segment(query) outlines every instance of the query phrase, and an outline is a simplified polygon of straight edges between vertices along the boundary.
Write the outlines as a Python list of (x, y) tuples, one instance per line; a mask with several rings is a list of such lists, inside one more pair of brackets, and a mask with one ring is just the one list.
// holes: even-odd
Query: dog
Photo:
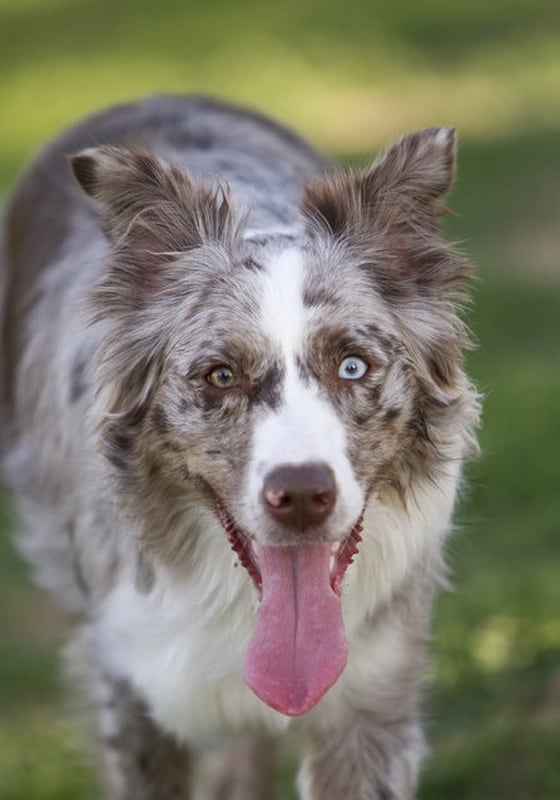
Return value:
[(22, 518), (21, 546), (43, 586), (56, 593), (76, 624), (70, 652), (94, 718), (107, 797), (121, 800), (165, 800), (193, 797), (198, 753), (214, 751), (201, 798), (263, 800), (272, 796), (273, 743), (289, 732), (302, 743), (299, 795), (306, 800), (410, 800), (426, 748), (419, 713), (419, 691), (434, 595), (445, 581), (444, 549), (464, 461), (476, 448), (479, 395), (462, 368), (469, 335), (458, 311), (471, 270), (468, 262), (441, 238), (440, 219), (456, 165), (454, 129), (430, 128), (398, 139), (367, 168), (343, 173), (292, 131), (256, 113), (198, 96), (163, 96), (109, 109), (71, 128), (41, 151), (13, 191), (2, 220), (2, 439), (4, 475)]

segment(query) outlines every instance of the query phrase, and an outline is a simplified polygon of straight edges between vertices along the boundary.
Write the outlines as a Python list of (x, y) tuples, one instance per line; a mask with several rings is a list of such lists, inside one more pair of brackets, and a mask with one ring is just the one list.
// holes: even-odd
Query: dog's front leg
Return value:
[(419, 765), (425, 751), (424, 739), (417, 720), (401, 720), (383, 721), (371, 713), (363, 713), (358, 715), (353, 724), (317, 740), (311, 752), (304, 761), (298, 777), (298, 786), (302, 800), (412, 800), (416, 788)]
[(243, 739), (229, 746), (224, 753), (220, 778), (212, 796), (213, 800), (271, 800), (275, 795), (274, 779), (275, 771), (276, 741), (263, 736), (247, 739)]
[(107, 787), (107, 797), (111, 800), (187, 800), (190, 796), (190, 774), (188, 753), (160, 731), (151, 720), (144, 705), (126, 683), (112, 679), (104, 675), (98, 675), (95, 689), (95, 703), (97, 707), (98, 728)]

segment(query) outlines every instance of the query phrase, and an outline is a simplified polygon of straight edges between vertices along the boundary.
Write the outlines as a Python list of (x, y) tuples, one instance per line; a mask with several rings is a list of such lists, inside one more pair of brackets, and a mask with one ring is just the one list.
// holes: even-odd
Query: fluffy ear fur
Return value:
[(162, 345), (162, 303), (165, 304), (165, 288), (174, 286), (175, 262), (177, 257), (205, 244), (219, 243), (225, 248), (232, 245), (241, 221), (232, 211), (227, 190), (211, 188), (202, 182), (192, 180), (187, 173), (144, 151), (119, 147), (103, 146), (84, 151), (70, 159), (70, 165), (81, 188), (95, 200), (101, 212), (102, 224), (112, 246), (105, 270), (91, 298), (92, 318), (110, 323), (97, 351), (98, 407), (99, 429), (107, 456), (116, 466), (122, 466), (131, 447), (132, 433), (142, 422), (150, 401), (150, 388), (156, 383), (160, 368)]
[[(427, 364), (427, 379), (433, 397), (440, 397), (441, 389), (450, 390), (460, 379), (461, 350), (469, 344), (466, 329), (455, 309), (464, 299), (462, 289), (471, 272), (469, 263), (440, 239), (438, 217), (442, 210), (441, 201), (450, 187), (454, 173), (456, 149), (455, 131), (450, 128), (431, 128), (404, 137), (389, 147), (368, 169), (347, 174), (339, 172), (304, 188), (302, 210), (313, 232), (341, 239), (368, 272), (378, 292), (395, 310), (411, 348), (421, 349)], [(426, 329), (427, 314), (438, 322), (424, 341), (419, 334)]]
[(189, 250), (208, 241), (223, 241), (234, 234), (229, 194), (225, 188), (212, 189), (201, 182), (194, 182), (187, 173), (142, 150), (108, 146), (103, 146), (86, 150), (70, 159), (70, 165), (78, 182), (86, 193), (96, 200), (101, 207), (104, 228), (115, 250), (133, 249), (152, 265), (159, 257)]
[(409, 232), (421, 229), (434, 229), (440, 201), (450, 187), (454, 175), (456, 146), (455, 130), (451, 128), (431, 128), (405, 136), (389, 147), (368, 169), (347, 174), (337, 173), (320, 182), (305, 186), (301, 210), (313, 223), (321, 225), (336, 235), (367, 230), (379, 232)]

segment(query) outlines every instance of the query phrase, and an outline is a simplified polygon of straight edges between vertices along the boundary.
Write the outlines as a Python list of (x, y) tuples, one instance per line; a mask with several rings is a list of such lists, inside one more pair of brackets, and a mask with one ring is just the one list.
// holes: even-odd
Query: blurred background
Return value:
[[(390, 0), (287, 0), (272, 3), (265, 0), (0, 0), (0, 197), (5, 195), (32, 152), (46, 139), (88, 111), (158, 90), (203, 92), (256, 107), (293, 126), (344, 164), (364, 164), (387, 140), (403, 132), (435, 124), (457, 125), (461, 143), (458, 180), (449, 205), (461, 216), (449, 220), (447, 236), (460, 242), (479, 267), (474, 306), (468, 318), (480, 346), (467, 361), (485, 397), (481, 460), (471, 466), (449, 554), (456, 589), (440, 598), (435, 613), (433, 660), (427, 675), (426, 722), (433, 748), (419, 791), (421, 800), (554, 800), (560, 797), (560, 297), (560, 7), (557, 0)], [(65, 640), (65, 627), (50, 601), (33, 588), (8, 539), (13, 517), (4, 500), (0, 538), (0, 800), (91, 800), (95, 795), (94, 779), (64, 689), (59, 647)], [(293, 768), (289, 755), (278, 777), (282, 800), (293, 800)]]

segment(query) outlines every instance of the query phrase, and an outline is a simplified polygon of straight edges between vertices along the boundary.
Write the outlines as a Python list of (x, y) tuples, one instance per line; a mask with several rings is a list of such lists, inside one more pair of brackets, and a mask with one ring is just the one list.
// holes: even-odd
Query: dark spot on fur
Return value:
[(209, 130), (201, 126), (195, 129), (171, 129), (169, 136), (171, 142), (176, 146), (180, 148), (186, 147), (206, 151), (212, 149), (214, 142), (214, 138)]
[(440, 357), (431, 357), (428, 362), (428, 366), (436, 384), (442, 387), (446, 387), (450, 385), (451, 376), (449, 366), (449, 359), (443, 359)]
[(269, 237), (254, 237), (256, 238), (251, 238), (251, 243), (258, 246), (263, 247), (267, 245), (269, 241)]
[(398, 407), (391, 407), (383, 412), (382, 423), (389, 424), (395, 420), (402, 412), (402, 408)]
[(112, 750), (120, 750), (123, 744), (121, 738), (117, 735), (106, 735), (102, 737), (103, 744), (109, 749)]
[(424, 414), (421, 410), (417, 410), (413, 418), (408, 423), (409, 428), (413, 433), (417, 437), (424, 441), (429, 441), (430, 439)]
[(335, 307), (337, 302), (335, 297), (330, 293), (326, 291), (324, 287), (318, 286), (306, 286), (303, 293), (303, 303), (305, 307)]
[(183, 448), (180, 443), (172, 439), (164, 439), (160, 441), (160, 446), (165, 450), (169, 452), (178, 453), (183, 452)]
[(191, 132), (191, 142), (193, 146), (202, 151), (206, 151), (211, 149), (213, 145), (213, 138), (210, 133), (206, 130), (200, 130)]
[(408, 271), (403, 268), (399, 268), (398, 264), (387, 267), (379, 263), (375, 265), (366, 265), (372, 276), (374, 286), (384, 300), (389, 304), (399, 303), (404, 301), (413, 297), (415, 293), (415, 284)]
[(87, 386), (85, 374), (87, 362), (81, 354), (79, 354), (72, 366), (70, 373), (70, 378), (69, 382), (70, 386), (70, 402), (73, 403), (77, 402), (83, 395)]
[(378, 783), (377, 789), (378, 793), (379, 800), (395, 800), (395, 796), (393, 792), (384, 784)]
[(138, 766), (141, 771), (145, 773), (149, 772), (150, 766), (150, 755), (146, 752), (142, 752), (138, 755), (137, 760)]
[(453, 407), (459, 401), (455, 398), (450, 398), (443, 396), (434, 396), (426, 392), (421, 392), (421, 398), (419, 405), (424, 408), (441, 411), (445, 411), (448, 409)]
[(227, 413), (225, 408), (226, 402), (230, 401), (234, 396), (239, 398), (241, 394), (237, 387), (229, 390), (218, 389), (207, 383), (201, 391), (195, 394), (193, 400), (194, 405), (203, 412), (204, 418), (209, 421), (212, 421), (214, 413), (218, 410), (223, 413)]
[(249, 256), (242, 260), (242, 266), (253, 271), (263, 271), (263, 266), (253, 258)]
[(274, 410), (278, 407), (281, 397), (285, 372), (282, 366), (275, 364), (267, 372), (265, 376), (259, 384), (254, 395), (254, 400), (265, 405)]
[(146, 466), (146, 474), (150, 482), (158, 479), (161, 473), (161, 468), (159, 464), (154, 460), (150, 459)]
[(356, 333), (362, 336), (367, 339), (375, 339), (382, 335), (383, 335), (379, 326), (374, 323), (363, 323), (356, 327)]
[(298, 373), (298, 375), (302, 381), (306, 386), (309, 385), (311, 375), (311, 371), (305, 361), (298, 356), (296, 356), (296, 366)]
[(404, 346), (397, 337), (386, 333), (380, 330), (378, 326), (372, 324), (363, 326), (363, 329), (357, 331), (365, 333), (366, 338), (375, 341), (386, 354), (393, 357), (400, 355), (404, 352)]
[(371, 420), (376, 411), (372, 410), (368, 412), (363, 414), (354, 414), (354, 420), (357, 426), (361, 426), (365, 425)]
[(378, 403), (380, 395), (380, 388), (377, 386), (373, 386), (369, 391), (369, 398), (372, 403)]
[[(150, 386), (143, 401), (137, 403), (129, 408), (115, 423), (109, 422), (106, 427), (109, 436), (113, 436), (113, 431), (116, 433), (126, 431), (128, 436), (132, 433), (133, 429), (141, 425), (145, 418), (153, 398), (155, 390), (155, 386)], [(121, 411), (118, 405), (114, 408), (108, 409), (111, 411)]]
[(117, 429), (105, 438), (104, 443), (104, 454), (113, 465), (120, 469), (125, 469), (128, 467), (129, 459), (132, 448), (132, 438), (128, 433)]
[(205, 411), (208, 405), (206, 401), (205, 395), (205, 391), (199, 390), (193, 394), (190, 403), (188, 403), (185, 412), (188, 412), (189, 408), (196, 409), (200, 411)]
[(169, 432), (170, 428), (170, 424), (165, 411), (161, 405), (155, 405), (151, 414), (151, 420), (156, 431), (161, 434), (165, 434)]
[[(265, 247), (273, 243), (283, 244), (286, 245), (291, 243), (300, 241), (301, 237), (296, 234), (280, 233), (266, 236), (261, 236), (250, 239), (251, 244), (260, 247)], [(275, 205), (274, 209), (275, 215), (279, 221), (283, 221), (287, 224), (290, 224), (293, 220), (287, 215), (283, 214), (281, 209)]]

